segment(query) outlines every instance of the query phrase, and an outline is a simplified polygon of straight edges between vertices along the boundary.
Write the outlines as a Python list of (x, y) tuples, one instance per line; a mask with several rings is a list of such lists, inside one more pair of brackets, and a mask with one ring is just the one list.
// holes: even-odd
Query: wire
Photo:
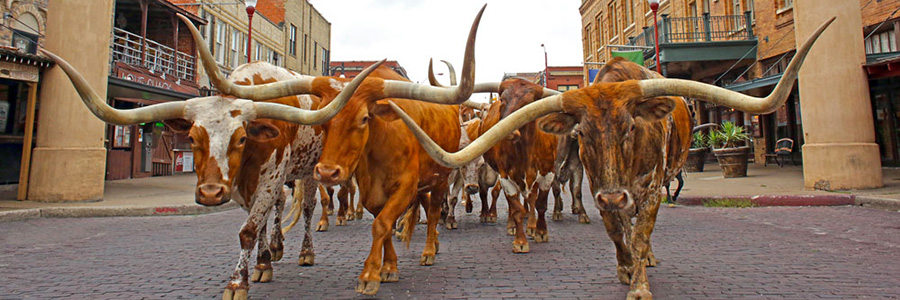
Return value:
[(883, 25), (889, 20), (899, 11), (900, 11), (900, 7), (899, 7), (893, 11), (889, 16), (872, 30), (864, 39), (864, 41), (868, 39)]

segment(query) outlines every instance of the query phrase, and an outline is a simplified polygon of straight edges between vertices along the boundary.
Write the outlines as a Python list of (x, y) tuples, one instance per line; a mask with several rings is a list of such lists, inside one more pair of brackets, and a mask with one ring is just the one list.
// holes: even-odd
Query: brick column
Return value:
[(879, 149), (875, 141), (874, 127), (867, 78), (862, 67), (865, 63), (865, 57), (859, 1), (835, 0), (795, 0), (793, 6), (796, 40), (799, 46), (822, 23), (833, 16), (838, 18), (818, 40), (801, 69), (799, 83), (801, 109), (805, 142), (803, 146), (804, 178), (806, 188), (829, 189), (859, 189), (882, 187), (882, 173)]
[[(41, 85), (36, 146), (33, 151), (33, 161), (29, 184), (27, 199), (38, 201), (78, 201), (97, 200), (103, 197), (106, 160), (106, 150), (104, 146), (105, 124), (92, 115), (79, 98), (71, 83), (59, 67), (54, 67), (44, 72)], [(83, 75), (101, 98), (106, 98), (107, 78), (109, 71), (109, 50), (114, 0), (92, 0), (88, 1), (52, 1), (48, 7), (45, 47), (68, 61)]]

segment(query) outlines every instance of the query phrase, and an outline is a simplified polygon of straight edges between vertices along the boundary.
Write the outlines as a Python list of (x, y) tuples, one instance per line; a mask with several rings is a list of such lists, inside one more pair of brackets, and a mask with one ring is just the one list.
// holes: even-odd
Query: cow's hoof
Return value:
[(250, 279), (251, 279), (252, 282), (257, 282), (264, 283), (269, 282), (272, 280), (273, 276), (273, 271), (270, 266), (269, 269), (259, 269), (259, 267), (258, 267), (256, 268), (255, 268)]
[(445, 220), (444, 218), (440, 218), (438, 221), (438, 225), (445, 225)]
[(392, 271), (382, 271), (381, 274), (381, 282), (398, 282), (399, 280), (399, 272), (396, 270)]
[(347, 225), (347, 221), (345, 217), (343, 216), (338, 216), (336, 219), (336, 225), (339, 226), (345, 226)]
[(495, 216), (490, 216), (486, 218), (488, 224), (489, 223), (496, 223), (497, 221), (497, 217)]
[(621, 284), (628, 285), (630, 284), (631, 278), (631, 274), (628, 270), (627, 268), (621, 266), (617, 266), (617, 276)]
[(528, 243), (527, 242), (523, 244), (516, 244), (514, 241), (513, 243), (513, 253), (528, 253), (530, 252), (530, 248)]
[(535, 228), (526, 228), (525, 230), (525, 234), (528, 236), (533, 236), (535, 231)]
[(434, 264), (435, 256), (433, 255), (422, 255), (421, 259), (420, 260), (420, 265), (423, 266), (430, 266)]
[(583, 212), (583, 208), (573, 207), (571, 213), (574, 214), (581, 214)]
[(628, 293), (628, 294), (626, 298), (628, 300), (653, 300), (652, 295), (650, 291), (648, 290), (633, 290)]
[(472, 201), (466, 201), (465, 205), (465, 209), (466, 213), (472, 213), (474, 208)]
[(645, 266), (650, 267), (656, 267), (658, 263), (658, 260), (653, 257), (647, 258), (649, 259), (644, 260), (645, 264)]
[(516, 235), (516, 228), (514, 227), (510, 228), (507, 228), (507, 235), (512, 236)]
[(283, 248), (278, 250), (275, 250), (271, 252), (272, 254), (272, 261), (279, 261), (283, 258), (284, 252)]
[(583, 224), (590, 224), (591, 222), (590, 218), (585, 214), (581, 214), (579, 217), (579, 222)]
[(323, 220), (324, 221), (321, 221), (317, 224), (316, 231), (320, 232), (324, 232), (328, 230), (329, 226), (329, 224), (327, 221)]
[(357, 211), (359, 212), (356, 212), (356, 219), (361, 220), (363, 217), (363, 213), (365, 212), (361, 211)]
[(298, 264), (301, 266), (313, 266), (315, 263), (315, 255), (312, 253), (301, 253), (300, 255)]
[(330, 216), (334, 214), (334, 212), (333, 208), (327, 208), (325, 212), (326, 215)]
[(535, 232), (534, 236), (534, 241), (537, 243), (545, 243), (549, 241), (549, 234), (546, 232)]
[(457, 229), (458, 227), (458, 222), (454, 219), (456, 218), (448, 218), (449, 219), (445, 222), (445, 226), (448, 230)]
[(374, 295), (378, 292), (380, 284), (380, 280), (367, 281), (360, 279), (355, 290), (359, 293), (367, 295)]
[(355, 219), (355, 214), (353, 213), (347, 213), (345, 218), (346, 218), (347, 221), (351, 221)]
[(561, 221), (563, 220), (563, 216), (561, 211), (554, 211), (552, 214), (551, 219), (554, 221)]
[(496, 219), (495, 217), (485, 216), (481, 216), (480, 218), (480, 222), (483, 223), (487, 224), (488, 223), (496, 223)]
[(238, 288), (234, 290), (228, 289), (226, 288), (224, 292), (223, 291), (223, 295), (222, 299), (225, 300), (244, 300), (248, 299), (248, 289), (244, 288)]

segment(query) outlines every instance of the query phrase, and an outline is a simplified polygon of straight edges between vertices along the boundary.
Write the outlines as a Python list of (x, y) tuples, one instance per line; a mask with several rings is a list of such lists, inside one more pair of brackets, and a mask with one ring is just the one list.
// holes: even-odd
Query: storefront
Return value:
[(900, 53), (895, 52), (866, 55), (868, 62), (865, 68), (869, 77), (869, 85), (875, 129), (876, 141), (879, 146), (882, 164), (886, 166), (900, 166), (900, 126), (900, 89), (900, 70), (896, 69), (900, 66)]
[(49, 61), (41, 57), (12, 50), (0, 49), (0, 158), (0, 185), (5, 184), (18, 183), (22, 174), (22, 169), (27, 167), (33, 142), (33, 129), (35, 125), (34, 115), (37, 108), (36, 94), (41, 70), (52, 65)]

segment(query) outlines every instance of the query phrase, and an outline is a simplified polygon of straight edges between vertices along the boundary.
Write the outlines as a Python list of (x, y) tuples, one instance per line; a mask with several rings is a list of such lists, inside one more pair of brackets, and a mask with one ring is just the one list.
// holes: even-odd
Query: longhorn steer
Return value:
[(578, 124), (580, 155), (588, 178), (595, 203), (603, 214), (604, 225), (617, 250), (617, 272), (621, 283), (630, 284), (629, 299), (652, 299), (645, 266), (650, 257), (650, 238), (659, 208), (661, 188), (683, 166), (690, 141), (690, 122), (685, 99), (676, 96), (697, 98), (751, 113), (762, 114), (772, 112), (784, 103), (796, 79), (800, 65), (818, 36), (834, 20), (833, 18), (818, 29), (799, 49), (772, 94), (765, 98), (756, 98), (698, 82), (676, 79), (664, 79), (642, 67), (620, 61), (606, 67), (606, 75), (622, 71), (623, 77), (636, 78), (653, 77), (657, 79), (597, 83), (585, 88), (547, 97), (517, 110), (458, 153), (448, 153), (438, 148), (416, 124), (414, 120), (405, 115), (399, 106), (392, 106), (432, 156), (446, 166), (453, 167), (463, 164), (486, 152), (518, 128), (542, 116), (551, 114), (538, 123), (541, 130), (557, 134), (567, 134)]
[(590, 219), (586, 212), (582, 202), (582, 186), (584, 169), (579, 156), (578, 135), (574, 132), (564, 135), (560, 135), (558, 145), (556, 161), (554, 163), (554, 169), (557, 175), (555, 179), (554, 194), (555, 202), (552, 220), (562, 220), (563, 201), (559, 189), (568, 183), (570, 193), (572, 200), (571, 210), (573, 214), (579, 214), (579, 222), (586, 224), (590, 223)]
[[(372, 246), (356, 288), (358, 292), (371, 295), (377, 293), (380, 283), (399, 280), (396, 254), (389, 236), (394, 222), (418, 194), (417, 201), (430, 204), (428, 237), (420, 264), (429, 265), (433, 263), (437, 247), (437, 218), (440, 212), (440, 199), (446, 198), (448, 168), (440, 166), (423, 153), (411, 134), (400, 122), (391, 122), (396, 116), (382, 99), (394, 98), (415, 114), (419, 121), (428, 120), (428, 131), (448, 137), (443, 146), (454, 151), (458, 145), (458, 124), (455, 107), (419, 103), (413, 99), (446, 104), (464, 102), (472, 94), (474, 73), (474, 40), (483, 7), (471, 28), (467, 42), (462, 81), (458, 87), (444, 88), (419, 85), (406, 81), (399, 81), (402, 77), (385, 68), (376, 69), (376, 77), (366, 79), (347, 104), (334, 118), (323, 124), (324, 138), (323, 154), (315, 168), (314, 177), (324, 184), (331, 185), (346, 182), (352, 174), (357, 177), (364, 207), (376, 217), (372, 227), (373, 240)], [(254, 95), (262, 97), (302, 88), (308, 84), (295, 80), (250, 87), (228, 86), (225, 90), (239, 97)], [(347, 82), (335, 78), (326, 86), (313, 85), (313, 89), (320, 88), (331, 90), (322, 94), (322, 105), (330, 106), (337, 93), (333, 91)], [(431, 202), (426, 198), (431, 191)]]

